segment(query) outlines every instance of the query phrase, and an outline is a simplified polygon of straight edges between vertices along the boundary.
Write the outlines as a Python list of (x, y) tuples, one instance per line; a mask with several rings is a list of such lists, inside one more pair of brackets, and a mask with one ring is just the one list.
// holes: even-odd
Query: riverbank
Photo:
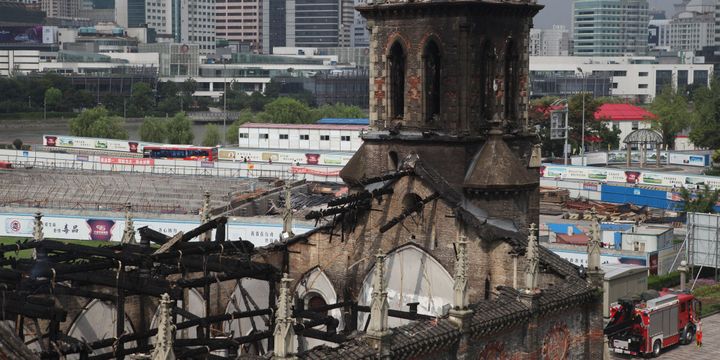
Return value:
[[(71, 118), (62, 118), (34, 119), (19, 118), (13, 119), (0, 119), (0, 143), (11, 143), (16, 139), (21, 139), (25, 144), (32, 145), (38, 145), (43, 143), (42, 136), (47, 134), (60, 135), (70, 135), (69, 123)], [(139, 133), (139, 129), (143, 120), (142, 118), (127, 118), (125, 122), (125, 127), (131, 140), (140, 140)], [(205, 134), (205, 125), (193, 124), (192, 129), (194, 136), (193, 144), (200, 144)]]

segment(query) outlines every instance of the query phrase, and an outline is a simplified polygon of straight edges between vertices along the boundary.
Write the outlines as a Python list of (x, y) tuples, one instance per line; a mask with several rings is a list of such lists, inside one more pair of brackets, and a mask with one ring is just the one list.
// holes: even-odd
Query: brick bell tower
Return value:
[(489, 212), (491, 216), (512, 219), (521, 230), (538, 219), (538, 171), (529, 163), (538, 137), (527, 128), (528, 78), (528, 38), (533, 16), (543, 7), (534, 0), (460, 0), (454, 1), (424, 0), (370, 0), (356, 9), (367, 19), (370, 32), (370, 131), (363, 134), (364, 144), (342, 171), (340, 176), (352, 187), (359, 188), (365, 179), (392, 173), (406, 165), (408, 159), (418, 159), (436, 171), (450, 187), (464, 194), (464, 201), (470, 201)]

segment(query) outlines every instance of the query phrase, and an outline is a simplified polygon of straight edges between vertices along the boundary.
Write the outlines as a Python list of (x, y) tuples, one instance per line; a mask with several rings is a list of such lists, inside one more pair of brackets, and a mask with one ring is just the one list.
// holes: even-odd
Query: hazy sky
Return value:
[[(534, 24), (536, 28), (548, 28), (555, 24), (567, 25), (568, 29), (570, 28), (572, 5), (572, 0), (539, 0), (539, 3), (545, 5), (545, 8), (535, 17)], [(673, 3), (680, 2), (679, 0), (650, 0), (649, 3), (651, 8), (657, 8), (666, 11), (667, 16), (671, 16), (672, 14)]]

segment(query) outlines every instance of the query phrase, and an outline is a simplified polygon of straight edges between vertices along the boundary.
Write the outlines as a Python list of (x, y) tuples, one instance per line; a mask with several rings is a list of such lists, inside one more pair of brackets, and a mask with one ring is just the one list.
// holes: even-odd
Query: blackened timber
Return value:
[(340, 207), (329, 208), (317, 211), (312, 211), (308, 213), (305, 217), (306, 221), (307, 220), (319, 219), (328, 216), (345, 213), (352, 210), (359, 209), (366, 210), (371, 208), (371, 202), (368, 198), (355, 204), (351, 204), (346, 206)]
[(171, 283), (165, 279), (146, 278), (132, 274), (125, 274), (122, 279), (116, 279), (116, 271), (96, 271), (98, 272), (65, 274), (59, 275), (57, 281), (69, 280), (86, 283), (123, 289), (133, 294), (142, 295), (148, 295), (158, 297), (167, 292), (171, 297), (176, 299), (183, 295), (181, 289), (171, 287)]
[[(176, 265), (179, 263), (186, 271), (197, 272), (213, 271), (214, 272), (223, 272), (229, 274), (239, 274), (258, 279), (266, 279), (268, 273), (275, 273), (276, 269), (272, 265), (260, 263), (247, 262), (226, 257), (219, 255), (209, 255), (206, 260), (201, 256), (184, 256), (179, 259), (168, 259), (161, 262), (170, 265)], [(209, 274), (204, 274), (204, 277), (209, 277)]]
[(332, 333), (310, 328), (305, 328), (307, 329), (302, 330), (301, 336), (322, 340), (340, 344), (347, 341), (347, 337), (343, 335)]
[(273, 274), (270, 274), (262, 270), (252, 269), (229, 272), (206, 277), (189, 279), (179, 279), (174, 283), (177, 288), (195, 288), (203, 286), (207, 283), (212, 283), (239, 279), (244, 277), (248, 277), (260, 280), (268, 280), (277, 277)]
[(385, 181), (397, 179), (411, 174), (414, 172), (406, 170), (402, 170), (404, 171), (399, 171), (391, 174), (370, 178), (365, 179), (361, 179), (361, 180), (357, 182), (361, 185), (366, 185)]
[(354, 194), (340, 198), (329, 201), (327, 206), (331, 207), (345, 204), (350, 203), (361, 200), (364, 200), (372, 198), (374, 199), (382, 196), (391, 194), (394, 192), (393, 188), (382, 188), (371, 191), (364, 191)]
[(217, 242), (224, 242), (226, 239), (226, 232), (227, 218), (225, 217), (220, 217), (219, 219), (218, 217), (218, 222), (216, 227), (215, 240)]
[[(96, 299), (114, 303), (116, 300), (116, 296), (100, 292), (86, 290), (81, 288), (73, 287), (68, 287), (58, 284), (57, 283), (54, 287), (46, 281), (41, 285), (36, 285), (28, 288), (33, 290), (33, 294), (62, 295), (65, 295), (81, 297), (91, 299)], [(23, 294), (22, 290), (16, 293)]]
[(30, 318), (35, 318), (49, 320), (55, 319), (60, 322), (65, 321), (67, 313), (64, 309), (54, 307), (54, 302), (44, 302), (36, 298), (31, 299), (27, 297), (17, 295), (12, 292), (3, 291), (1, 296), (4, 303), (4, 311), (0, 313), (0, 318), (4, 317), (3, 320), (16, 320), (16, 316), (19, 315)]
[(380, 227), (379, 231), (382, 233), (386, 232), (409, 216), (418, 211), (422, 209), (424, 205), (440, 197), (440, 194), (437, 192), (420, 201), (412, 207), (404, 210), (403, 212)]
[[(431, 320), (436, 317), (428, 315), (420, 314), (413, 312), (390, 309), (388, 311), (388, 316), (392, 317), (405, 319), (410, 320)], [(363, 312), (370, 313), (370, 306), (357, 305), (356, 307), (358, 311)]]
[(160, 245), (164, 244), (171, 238), (157, 231), (153, 230), (146, 226), (145, 226), (138, 229), (139, 234), (140, 232), (141, 239), (146, 239)]
[[(115, 290), (117, 291), (116, 314), (116, 332), (115, 334), (116, 338), (121, 339), (124, 333), (125, 323), (125, 291), (119, 287)], [(114, 348), (114, 352), (116, 353), (116, 358), (120, 360), (124, 359), (122, 352), (124, 349), (124, 342), (119, 340), (117, 344)], [(124, 266), (122, 265), (118, 267), (117, 280), (119, 282), (125, 279), (125, 275)]]
[(220, 217), (213, 219), (186, 233), (182, 237), (181, 242), (186, 242), (194, 238), (199, 236), (208, 231), (217, 228), (220, 224), (224, 224), (228, 221), (226, 217)]

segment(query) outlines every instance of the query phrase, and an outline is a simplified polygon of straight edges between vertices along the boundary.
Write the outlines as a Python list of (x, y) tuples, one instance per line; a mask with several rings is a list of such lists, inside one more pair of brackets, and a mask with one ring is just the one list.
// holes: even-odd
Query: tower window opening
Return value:
[(516, 106), (518, 87), (518, 56), (515, 49), (514, 40), (508, 40), (505, 55), (504, 101), (505, 117), (508, 120), (513, 120), (516, 115)]
[(480, 76), (482, 80), (481, 103), (482, 112), (486, 119), (492, 119), (493, 115), (493, 107), (495, 92), (495, 49), (490, 41), (486, 41), (482, 47), (481, 68), (481, 72)]
[(396, 42), (391, 48), (389, 56), (390, 68), (390, 76), (391, 118), (393, 119), (405, 117), (404, 116), (405, 77), (406, 59), (405, 52), (399, 42)]
[(424, 62), (424, 73), (425, 107), (426, 121), (430, 122), (440, 115), (440, 93), (441, 71), (441, 62), (440, 51), (437, 45), (434, 41), (430, 41), (425, 48), (425, 51), (423, 56)]

